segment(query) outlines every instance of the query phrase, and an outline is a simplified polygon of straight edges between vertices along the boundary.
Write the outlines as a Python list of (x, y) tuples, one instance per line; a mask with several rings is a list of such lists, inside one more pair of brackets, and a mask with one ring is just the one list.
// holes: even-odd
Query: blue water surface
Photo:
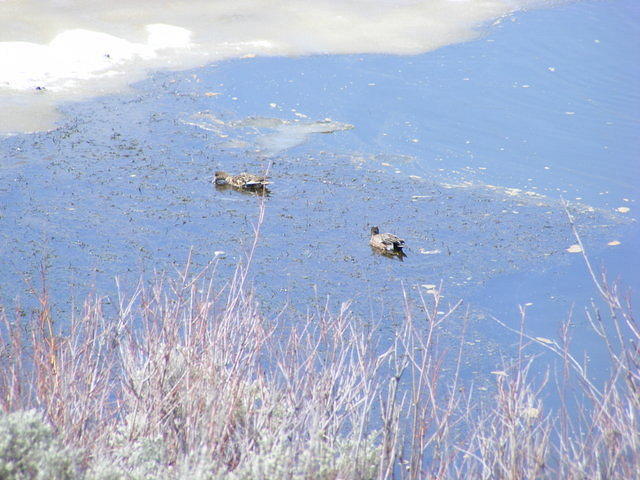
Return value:
[[(204, 265), (217, 253), (223, 279), (250, 247), (261, 201), (267, 209), (252, 267), (254, 286), (266, 312), (276, 312), (285, 304), (302, 314), (328, 295), (332, 304), (353, 299), (353, 309), (360, 317), (382, 318), (383, 330), (403, 318), (403, 288), (412, 303), (442, 282), (446, 304), (463, 297), (474, 320), (469, 337), (477, 358), (484, 356), (488, 372), (502, 350), (513, 346), (513, 336), (491, 319), (495, 316), (510, 325), (519, 325), (517, 305), (528, 304), (528, 332), (551, 339), (574, 305), (577, 325), (584, 326), (581, 309), (595, 294), (580, 256), (565, 250), (575, 242), (561, 201), (566, 199), (595, 267), (604, 267), (636, 292), (639, 285), (637, 209), (640, 147), (637, 133), (640, 101), (638, 45), (640, 8), (634, 1), (576, 2), (507, 17), (474, 41), (415, 56), (357, 55), (238, 59), (183, 72), (161, 72), (134, 86), (134, 92), (65, 106), (65, 121), (54, 131), (2, 139), (0, 153), (0, 237), (2, 244), (0, 294), (5, 305), (24, 298), (43, 264), (53, 300), (62, 318), (72, 298), (79, 302), (90, 290), (113, 296), (115, 275), (132, 287), (140, 275), (182, 267), (190, 252), (196, 267)], [(269, 172), (273, 181), (269, 198), (215, 188), (210, 181), (215, 170)], [(368, 245), (368, 230), (373, 224), (404, 237), (408, 245), (405, 261), (376, 255)]]

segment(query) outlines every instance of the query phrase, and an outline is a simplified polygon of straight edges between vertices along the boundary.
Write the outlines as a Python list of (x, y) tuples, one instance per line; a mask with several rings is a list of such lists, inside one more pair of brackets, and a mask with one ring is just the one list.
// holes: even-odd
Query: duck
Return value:
[(216, 171), (214, 182), (217, 184), (226, 184), (240, 189), (253, 190), (258, 190), (265, 189), (267, 185), (271, 183), (266, 176), (262, 176), (244, 172), (236, 175), (231, 175), (223, 171)]
[(388, 253), (403, 254), (402, 250), (405, 246), (405, 241), (393, 234), (387, 233), (380, 234), (379, 227), (375, 226), (371, 228), (371, 232), (370, 245), (376, 249)]

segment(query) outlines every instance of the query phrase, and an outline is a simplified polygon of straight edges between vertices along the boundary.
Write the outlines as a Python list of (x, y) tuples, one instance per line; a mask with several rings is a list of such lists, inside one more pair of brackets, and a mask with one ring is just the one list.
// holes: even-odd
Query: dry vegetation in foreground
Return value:
[[(464, 342), (453, 352), (443, 347), (443, 328), (459, 305), (438, 314), (444, 307), (437, 294), (412, 309), (407, 301), (405, 318), (389, 347), (380, 348), (372, 331), (351, 315), (347, 304), (335, 313), (326, 308), (294, 323), (263, 317), (247, 284), (247, 268), (241, 266), (224, 288), (213, 288), (214, 267), (193, 276), (187, 270), (172, 281), (160, 275), (150, 287), (141, 283), (131, 295), (119, 295), (116, 315), (105, 314), (101, 298), (87, 299), (83, 312), (59, 329), (43, 293), (39, 311), (28, 319), (2, 313), (0, 372), (0, 479), (387, 479), (539, 479), (633, 479), (640, 473), (640, 329), (616, 286), (595, 275), (588, 264), (606, 310), (591, 309), (587, 316), (608, 355), (610, 369), (606, 383), (594, 384), (585, 364), (571, 354), (569, 321), (562, 326), (559, 342), (539, 342), (521, 330), (518, 356), (497, 377), (491, 400), (482, 402), (459, 378)], [(524, 353), (534, 345), (558, 355), (560, 409), (545, 408), (541, 392), (547, 378), (532, 378), (531, 369), (535, 358)]]

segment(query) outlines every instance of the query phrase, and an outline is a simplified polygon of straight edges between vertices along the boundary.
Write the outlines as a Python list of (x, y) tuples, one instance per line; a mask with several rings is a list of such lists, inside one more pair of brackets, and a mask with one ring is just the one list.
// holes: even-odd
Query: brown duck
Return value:
[(262, 176), (244, 172), (236, 175), (231, 175), (223, 171), (215, 171), (215, 184), (227, 184), (236, 188), (250, 190), (258, 190), (265, 189), (267, 185), (271, 183), (266, 176)]
[(382, 251), (386, 253), (390, 253), (403, 254), (402, 250), (405, 245), (405, 241), (395, 235), (388, 233), (380, 233), (379, 228), (375, 226), (371, 228), (370, 245), (374, 248)]

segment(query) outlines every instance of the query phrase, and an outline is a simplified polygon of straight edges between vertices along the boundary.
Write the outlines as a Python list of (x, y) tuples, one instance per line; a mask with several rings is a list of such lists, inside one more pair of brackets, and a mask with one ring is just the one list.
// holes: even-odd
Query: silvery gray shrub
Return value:
[(12, 412), (8, 414), (0, 413), (0, 479), (7, 480), (63, 480), (76, 478), (76, 470), (72, 451), (63, 447), (55, 436), (50, 426), (43, 421), (41, 414), (34, 410)]

